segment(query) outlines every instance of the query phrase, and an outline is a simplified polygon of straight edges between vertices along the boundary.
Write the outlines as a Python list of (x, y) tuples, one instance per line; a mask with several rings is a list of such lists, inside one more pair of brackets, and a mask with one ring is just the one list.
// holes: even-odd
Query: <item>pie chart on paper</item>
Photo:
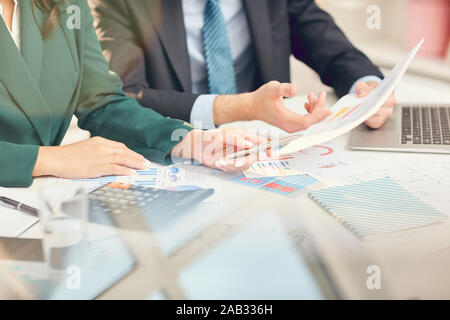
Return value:
[(326, 156), (330, 155), (334, 153), (334, 149), (330, 147), (321, 145), (316, 145), (318, 146), (314, 146), (305, 150), (300, 151), (300, 153), (308, 155), (313, 155)]

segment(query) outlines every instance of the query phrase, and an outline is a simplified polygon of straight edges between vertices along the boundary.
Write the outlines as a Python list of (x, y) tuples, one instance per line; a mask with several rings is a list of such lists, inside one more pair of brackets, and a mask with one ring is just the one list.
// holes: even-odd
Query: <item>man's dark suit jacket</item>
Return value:
[[(123, 79), (125, 92), (137, 98), (142, 105), (153, 109), (166, 116), (189, 121), (192, 107), (198, 95), (192, 93), (190, 66), (181, 0), (89, 0), (94, 17), (98, 35), (104, 54), (113, 70)], [(289, 58), (291, 54), (308, 65), (320, 75), (322, 82), (334, 88), (338, 96), (345, 95), (356, 80), (367, 75), (383, 76), (378, 68), (372, 64), (368, 58), (351, 44), (329, 15), (318, 7), (313, 0), (243, 0), (252, 39), (257, 68), (257, 79), (255, 83), (255, 90), (261, 85), (272, 80), (283, 82), (290, 82), (290, 73)]]

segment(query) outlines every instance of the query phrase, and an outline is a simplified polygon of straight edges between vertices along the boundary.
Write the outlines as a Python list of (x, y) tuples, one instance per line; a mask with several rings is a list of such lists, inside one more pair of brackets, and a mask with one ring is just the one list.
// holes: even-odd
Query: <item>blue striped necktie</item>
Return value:
[(206, 6), (204, 12), (204, 25), (202, 29), (204, 51), (207, 71), (209, 93), (214, 94), (233, 94), (237, 92), (237, 87), (234, 66), (224, 17), (219, 0), (207, 0)]

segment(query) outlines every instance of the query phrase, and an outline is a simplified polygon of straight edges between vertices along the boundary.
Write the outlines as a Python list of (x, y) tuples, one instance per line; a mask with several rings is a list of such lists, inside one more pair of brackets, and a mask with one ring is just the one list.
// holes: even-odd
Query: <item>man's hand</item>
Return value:
[[(377, 129), (383, 126), (384, 124), (392, 114), (394, 110), (394, 108), (397, 103), (394, 92), (385, 103), (378, 111), (378, 112), (368, 119), (365, 123), (367, 126), (373, 129)], [(356, 85), (356, 92), (357, 96), (361, 98), (367, 96), (372, 90), (376, 88), (379, 84), (376, 82), (370, 81), (372, 82), (358, 82)]]
[[(177, 158), (192, 159), (197, 161), (208, 167), (222, 170), (226, 172), (243, 171), (247, 170), (252, 164), (258, 160), (258, 155), (254, 154), (238, 159), (226, 159), (227, 154), (248, 149), (262, 143), (267, 143), (267, 140), (248, 130), (235, 128), (223, 128), (219, 129), (205, 131), (197, 130), (193, 130), (187, 134), (181, 142), (174, 147), (171, 154), (175, 163)], [(269, 148), (266, 152), (271, 157), (271, 151)]]
[(215, 101), (214, 106), (214, 120), (216, 125), (237, 121), (261, 120), (266, 122), (290, 133), (292, 133), (307, 129), (312, 125), (323, 120), (331, 114), (331, 111), (325, 109), (325, 92), (321, 93), (318, 98), (314, 103), (310, 104), (311, 108), (307, 109), (308, 113), (304, 115), (297, 114), (286, 107), (284, 102), (284, 98), (296, 96), (296, 88), (293, 84), (271, 81), (253, 92), (239, 95), (223, 96), (218, 96)]

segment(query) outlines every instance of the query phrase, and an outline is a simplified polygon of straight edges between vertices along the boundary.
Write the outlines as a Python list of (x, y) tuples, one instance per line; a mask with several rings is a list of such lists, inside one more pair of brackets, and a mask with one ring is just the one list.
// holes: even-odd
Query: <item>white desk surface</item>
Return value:
[[(202, 234), (168, 257), (164, 255), (155, 243), (155, 236), (150, 232), (139, 232), (127, 231), (122, 233), (136, 258), (138, 265), (132, 272), (101, 295), (100, 299), (144, 299), (162, 289), (169, 298), (184, 298), (188, 297), (177, 281), (177, 275), (184, 266), (214, 245), (215, 241), (240, 228), (256, 218), (263, 212), (276, 213), (296, 233), (296, 226), (307, 226), (309, 239), (317, 248), (323, 263), (328, 269), (345, 298), (450, 298), (450, 227), (448, 222), (404, 232), (374, 241), (362, 241), (358, 239), (327, 213), (306, 196), (291, 199), (237, 185), (230, 182), (224, 182), (217, 188), (224, 202), (212, 208), (210, 204), (201, 204), (198, 210), (204, 210), (206, 215), (210, 210), (222, 210), (226, 213), (220, 222), (205, 230)], [(396, 92), (399, 103), (409, 102), (450, 103), (450, 84), (407, 75)], [(373, 264), (380, 266), (382, 273), (382, 290), (368, 290), (366, 286), (366, 268)], [(307, 95), (303, 94), (287, 102), (289, 107), (300, 112)], [(87, 136), (76, 129), (71, 131), (65, 141), (74, 141)], [(251, 128), (268, 126), (260, 122), (255, 121), (250, 123), (236, 123), (231, 125)], [(41, 237), (40, 227), (37, 225), (24, 234), (23, 237)], [(43, 183), (43, 179), (37, 179), (31, 189), (36, 189)], [(400, 161), (408, 159), (405, 155), (393, 154)], [(329, 104), (336, 100), (335, 96), (329, 95)], [(344, 144), (348, 137), (344, 136), (338, 139)], [(407, 157), (416, 157), (410, 153)], [(377, 157), (372, 152), (370, 157)]]

